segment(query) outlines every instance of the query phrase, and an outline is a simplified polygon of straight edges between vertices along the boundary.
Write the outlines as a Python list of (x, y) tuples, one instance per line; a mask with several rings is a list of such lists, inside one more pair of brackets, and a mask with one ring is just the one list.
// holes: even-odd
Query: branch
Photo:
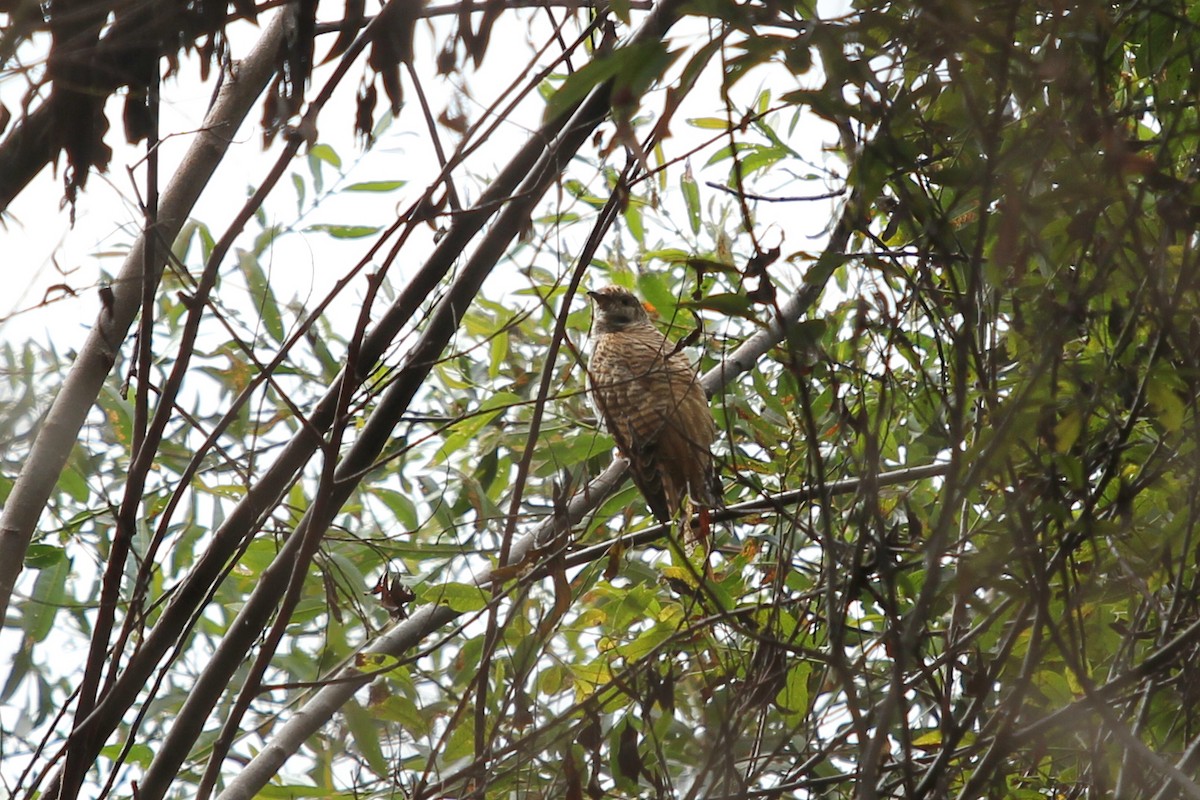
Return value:
[[(275, 56), (283, 36), (282, 12), (273, 19), (248, 57), (239, 63), (235, 74), (226, 80), (201, 129), (162, 196), (156, 230), (142, 232), (130, 250), (109, 292), (101, 294), (102, 307), (88, 338), (54, 400), (0, 516), (0, 619), (3, 619), (36, 526), (83, 425), (141, 306), (147, 235), (172, 243), (225, 153), (235, 133), (274, 72)], [(161, 257), (154, 261), (150, 281), (157, 286), (168, 254), (161, 248)]]
[(845, 188), (815, 195), (797, 196), (782, 196), (776, 197), (746, 192), (712, 181), (706, 181), (705, 185), (709, 187), (741, 198), (764, 202), (807, 202), (831, 199), (845, 194)]
[[(711, 512), (711, 518), (714, 523), (783, 510), (803, 502), (856, 493), (868, 479), (874, 487), (892, 486), (911, 483), (947, 474), (950, 465), (946, 462), (892, 470), (868, 478), (851, 478), (819, 486), (811, 486), (779, 493), (763, 498), (741, 503)], [(568, 569), (594, 562), (606, 556), (614, 546), (623, 550), (648, 544), (663, 538), (672, 530), (673, 523), (661, 523), (568, 553), (562, 566)], [(533, 580), (550, 574), (550, 568), (544, 564), (540, 564), (532, 570), (527, 579)], [(624, 468), (623, 462), (615, 462), (604, 474), (617, 471), (612, 468), (620, 465), (623, 478)], [(594, 503), (605, 498), (592, 497)]]
[[(275, 776), (286, 760), (300, 749), (350, 698), (373, 678), (352, 666), (344, 667), (280, 728), (257, 755), (228, 785), (217, 800), (250, 800)], [(778, 315), (700, 380), (711, 395), (753, 367), (764, 353), (786, 339), (788, 332), (814, 303), (836, 266), (842, 262), (843, 253), (860, 216), (857, 191), (847, 203), (824, 252), (811, 269), (804, 285), (779, 308)], [(363, 648), (363, 652), (399, 657), (460, 614), (453, 609), (437, 604), (423, 607), (380, 638)], [(626, 462), (617, 460), (569, 501), (564, 515), (571, 525), (577, 524), (625, 480)], [(514, 543), (504, 569), (533, 558), (538, 545), (548, 540), (561, 520), (554, 516)], [(486, 571), (476, 579), (484, 587), (493, 583), (493, 571)], [(643, 36), (654, 20), (653, 16), (638, 36)], [(924, 474), (914, 470), (906, 472), (909, 478)], [(372, 438), (365, 429), (359, 439)]]
[(1033, 738), (1042, 736), (1051, 729), (1085, 724), (1089, 716), (1095, 712), (1097, 703), (1115, 703), (1121, 696), (1139, 683), (1176, 664), (1187, 649), (1200, 642), (1200, 619), (1191, 624), (1168, 642), (1128, 670), (1098, 687), (1087, 695), (1013, 732), (1012, 741), (1029, 741)]
[[(136, 700), (162, 659), (196, 620), (197, 611), (210, 601), (212, 587), (242, 543), (256, 531), (261, 519), (275, 507), (334, 421), (337, 401), (345, 381), (359, 382), (367, 376), (403, 326), (435, 290), (477, 233), (500, 211), (497, 220), (430, 319), (426, 330), (338, 469), (339, 495), (322, 521), (307, 516), (296, 530), (306, 530), (311, 525), (327, 526), (363, 474), (368, 472), (409, 402), (457, 329), (459, 320), (485, 278), (523, 226), (533, 205), (598, 123), (609, 106), (602, 93), (590, 100), (581, 119), (594, 118), (590, 126), (563, 116), (534, 133), (484, 193), (474, 207), (454, 217), (454, 223), (427, 260), (363, 342), (359, 362), (351, 375), (344, 371), (312, 411), (307, 424), (292, 438), (215, 533), (208, 548), (172, 592), (172, 600), (110, 691), (83, 724), (90, 728), (92, 757)], [(161, 747), (153, 764), (155, 775), (175, 775), (165, 765), (182, 762), (210, 710), (274, 611), (293, 562), (292, 536), (264, 574), (195, 685), (185, 713), (178, 714), (169, 736), (171, 747)], [(548, 146), (565, 126), (570, 128), (557, 149)]]
[[(292, 755), (315, 733), (361, 688), (374, 677), (348, 665), (340, 671), (289, 719), (254, 758), (229, 784), (217, 800), (251, 800), (277, 773), (287, 759)], [(424, 638), (460, 616), (460, 612), (438, 603), (420, 607), (407, 619), (363, 649), (364, 653), (400, 656), (420, 643)], [(577, 524), (596, 504), (619, 486), (624, 478), (624, 463), (615, 463), (588, 485), (587, 490), (574, 496), (567, 504), (566, 515), (572, 524)], [(515, 542), (509, 563), (518, 563), (531, 551), (540, 531), (552, 528), (555, 523), (552, 519), (536, 531)], [(477, 580), (481, 586), (490, 582), (490, 573), (486, 573)]]
[[(478, 231), (496, 214), (488, 231), (430, 315), (423, 331), (338, 467), (337, 479), (324, 512), (319, 518), (311, 507), (257, 584), (194, 686), (184, 710), (179, 713), (151, 767), (155, 776), (173, 776), (200, 731), (200, 726), (273, 614), (290, 571), (297, 542), (315, 528), (326, 529), (363, 476), (372, 469), (397, 424), (438, 360), (485, 280), (527, 222), (535, 205), (610, 111), (607, 84), (590, 95), (572, 116), (561, 115), (536, 131), (473, 208), (455, 216), (453, 225), (425, 264), (363, 344), (363, 358), (351, 378), (344, 372), (310, 418), (310, 427), (295, 437), (214, 535), (210, 548), (184, 581), (164, 615), (127, 668), (98, 722), (109, 732), (146, 677), (205, 600), (208, 587), (266, 509), (272, 507), (319, 441), (312, 429), (323, 430), (334, 421), (326, 409), (338, 395), (342, 381), (367, 375), (379, 353), (425, 298), (432, 293)], [(650, 16), (635, 41), (659, 40), (674, 20), (679, 0), (671, 0)], [(145, 784), (142, 789), (153, 798), (164, 783), (156, 780), (153, 793)]]

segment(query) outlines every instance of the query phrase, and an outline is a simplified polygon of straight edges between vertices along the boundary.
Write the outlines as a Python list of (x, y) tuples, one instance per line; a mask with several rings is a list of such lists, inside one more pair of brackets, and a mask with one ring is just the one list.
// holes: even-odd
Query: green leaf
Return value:
[(426, 714), (410, 699), (400, 694), (393, 693), (379, 703), (372, 704), (369, 708), (370, 712), (378, 718), (399, 724), (405, 732), (412, 736), (427, 736), (430, 731), (429, 720)]
[(23, 683), (33, 666), (33, 657), (34, 649), (26, 642), (16, 649), (9, 663), (9, 673), (5, 683), (0, 692), (0, 703), (9, 703), (15, 692)]
[(181, 228), (172, 245), (172, 254), (175, 260), (182, 264), (186, 264), (187, 260), (187, 255), (190, 250), (191, 243), (196, 234), (200, 223), (194, 220), (189, 218)]
[(697, 82), (725, 41), (724, 37), (717, 36), (712, 38), (709, 42), (695, 52), (681, 72), (678, 80), (677, 91), (683, 94), (690, 92), (695, 88)]
[(715, 311), (730, 317), (738, 317), (758, 321), (758, 317), (749, 298), (744, 295), (727, 293), (709, 295), (697, 301), (688, 300), (680, 303), (683, 307)]
[(709, 117), (707, 118), (691, 118), (686, 121), (691, 126), (702, 129), (726, 131), (729, 127), (729, 121), (725, 119)]
[(645, 229), (643, 220), (641, 203), (631, 199), (627, 204), (623, 215), (628, 229), (639, 245), (644, 246), (645, 240)]
[(558, 89), (547, 102), (543, 120), (547, 122), (566, 112), (587, 96), (592, 90), (614, 78), (631, 96), (629, 101), (636, 102), (654, 79), (674, 60), (679, 51), (668, 51), (661, 41), (651, 41), (621, 47), (588, 63), (565, 79)]
[(489, 349), (489, 378), (494, 380), (500, 376), (505, 366), (505, 360), (509, 354), (509, 338), (507, 332), (501, 331), (491, 338)]
[(330, 145), (326, 144), (317, 144), (309, 149), (308, 154), (310, 158), (315, 158), (330, 164), (335, 168), (340, 169), (342, 164), (340, 157)]
[(1054, 446), (1057, 453), (1064, 454), (1070, 450), (1077, 440), (1081, 432), (1083, 416), (1078, 408), (1069, 410), (1054, 427)]
[(323, 192), (324, 182), (322, 164), (327, 163), (340, 170), (341, 160), (333, 148), (326, 144), (318, 144), (309, 149), (307, 156), (310, 173), (313, 179), (314, 190), (319, 195)]
[(1160, 422), (1166, 430), (1173, 433), (1179, 431), (1183, 424), (1186, 411), (1186, 406), (1175, 390), (1174, 385), (1175, 381), (1168, 377), (1166, 373), (1159, 372), (1149, 379), (1147, 386), (1147, 397), (1155, 411)]
[(64, 491), (75, 501), (82, 504), (87, 502), (90, 496), (90, 490), (85, 479), (78, 469), (69, 463), (59, 475), (58, 488)]
[(475, 412), (465, 416), (452, 426), (453, 433), (447, 437), (431, 462), (431, 465), (437, 465), (475, 440), (481, 430), (510, 407), (523, 402), (516, 395), (506, 392), (497, 392), (483, 401)]
[(685, 202), (688, 214), (689, 226), (694, 234), (699, 234), (701, 222), (701, 205), (699, 189), (689, 162), (680, 180), (680, 186)]
[(269, 784), (256, 791), (255, 800), (294, 800), (298, 798), (319, 798), (323, 800), (361, 800), (358, 792), (334, 792), (328, 788), (307, 786), (294, 784)]
[(237, 570), (242, 574), (256, 578), (272, 563), (278, 553), (278, 547), (275, 542), (265, 537), (257, 537), (249, 544), (237, 565)]
[(265, 328), (274, 341), (282, 343), (285, 337), (285, 332), (279, 307), (275, 299), (274, 293), (255, 253), (240, 250), (239, 265), (246, 279), (251, 295), (255, 301)]
[(381, 230), (381, 226), (330, 224), (321, 223), (311, 225), (305, 228), (305, 232), (318, 232), (325, 233), (336, 239), (353, 239), (364, 238), (375, 234)]
[(390, 181), (368, 181), (355, 183), (345, 187), (345, 191), (368, 192), (388, 192), (396, 190), (406, 185), (407, 181), (401, 180), (392, 180)]
[[(143, 744), (133, 744), (124, 755), (125, 762), (144, 767), (150, 764), (154, 756), (154, 751), (150, 746)], [(104, 746), (101, 752), (101, 756), (115, 761), (125, 750), (125, 743)]]
[(643, 299), (651, 305), (663, 322), (672, 322), (678, 305), (676, 297), (662, 274), (654, 272), (643, 272), (637, 276), (637, 289)]
[(440, 759), (445, 763), (450, 764), (458, 763), (473, 756), (474, 752), (474, 729), (472, 725), (459, 722), (451, 733)]
[(30, 595), (31, 602), (22, 603), (21, 627), (28, 639), (35, 643), (43, 641), (54, 627), (56, 615), (66, 603), (68, 599), (66, 584), (70, 571), (71, 560), (64, 558), (47, 568), (39, 572)]
[(381, 778), (388, 777), (390, 770), (380, 744), (378, 727), (374, 719), (355, 699), (350, 698), (342, 708), (347, 725), (358, 751), (376, 775)]
[(619, 50), (607, 56), (599, 58), (588, 63), (567, 77), (548, 99), (543, 116), (543, 122), (549, 122), (572, 108), (598, 86), (607, 81), (619, 72), (623, 64), (616, 56), (626, 51)]
[(303, 178), (297, 173), (292, 173), (291, 175), (293, 186), (297, 195), (297, 214), (303, 213), (304, 202), (306, 197), (306, 185)]
[[(789, 154), (786, 148), (776, 147), (752, 146), (739, 153), (742, 177), (748, 176), (772, 166), (787, 157)], [(736, 170), (730, 174), (729, 185), (736, 189), (738, 178)], [(744, 148), (739, 148), (740, 152)]]
[(411, 530), (417, 528), (419, 523), (415, 503), (407, 494), (383, 487), (372, 487), (370, 491), (383, 502), (393, 514), (400, 524)]
[[(112, 438), (119, 444), (127, 446), (132, 444), (133, 433), (132, 404), (121, 396), (114, 386), (106, 384), (98, 397), (98, 401), (112, 430)], [(70, 484), (63, 484), (78, 502), (86, 502), (88, 494), (76, 493), (86, 489), (86, 483), (82, 476), (85, 470), (81, 469), (74, 479), (80, 482), (74, 489), (68, 488)], [(82, 463), (77, 456), (83, 452), (78, 450), (73, 453), (72, 463)], [(59, 479), (64, 480), (66, 469), (63, 476)]]
[(301, 599), (294, 609), (288, 624), (295, 626), (291, 632), (298, 634), (302, 633), (308, 623), (309, 623), (329, 612), (329, 606), (327, 601), (324, 597), (312, 596)]
[(206, 262), (211, 256), (215, 248), (216, 242), (210, 230), (207, 225), (202, 223), (198, 226), (197, 231), (202, 247), (202, 258)]
[(55, 565), (66, 558), (66, 554), (63, 548), (42, 543), (35, 543), (29, 546), (24, 559), (25, 566), (30, 569), (41, 570)]
[(808, 684), (811, 672), (811, 664), (807, 661), (801, 661), (789, 669), (785, 685), (778, 693), (775, 699), (777, 704), (791, 716), (801, 716), (808, 710), (809, 700)]
[(420, 597), (423, 602), (436, 603), (447, 606), (459, 613), (465, 613), (481, 610), (486, 607), (491, 596), (477, 585), (457, 582), (450, 582), (442, 584), (426, 586)]
[(238, 484), (218, 484), (210, 486), (204, 486), (202, 490), (216, 496), (238, 500), (245, 496), (246, 492), (246, 486)]
[(815, 113), (823, 118), (835, 121), (848, 118), (857, 119), (862, 114), (859, 107), (846, 101), (842, 96), (840, 86), (836, 91), (824, 90), (800, 90), (784, 94), (780, 99), (784, 102), (789, 103), (806, 105)]
[[(612, 648), (624, 658), (626, 663), (633, 663), (647, 656), (675, 633), (678, 626), (671, 624), (658, 624), (642, 632), (630, 642), (623, 644), (617, 644)], [(600, 649), (603, 653), (605, 648), (601, 645)]]
[(596, 456), (611, 452), (614, 446), (614, 442), (611, 436), (594, 431), (581, 430), (576, 434), (552, 439), (544, 444), (544, 448), (539, 453), (543, 460), (541, 465), (536, 468), (535, 473), (541, 477), (553, 477), (562, 469), (585, 462)]

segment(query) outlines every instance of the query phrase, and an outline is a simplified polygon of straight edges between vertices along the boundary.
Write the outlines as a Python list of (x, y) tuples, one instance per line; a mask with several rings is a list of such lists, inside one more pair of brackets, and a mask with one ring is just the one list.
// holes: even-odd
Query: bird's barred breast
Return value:
[(705, 396), (698, 382), (696, 373), (683, 353), (671, 353), (671, 344), (656, 330), (601, 335), (595, 346), (590, 369), (598, 410), (619, 439), (630, 436), (643, 442), (658, 435), (666, 425), (693, 430), (706, 441), (694, 443), (706, 447), (715, 435)]

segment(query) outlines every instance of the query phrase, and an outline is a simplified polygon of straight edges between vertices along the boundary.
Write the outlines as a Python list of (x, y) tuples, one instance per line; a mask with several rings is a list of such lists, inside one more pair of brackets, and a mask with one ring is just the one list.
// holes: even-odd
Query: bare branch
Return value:
[[(227, 150), (233, 136), (274, 73), (274, 59), (283, 34), (282, 11), (272, 20), (247, 58), (240, 62), (235, 76), (225, 82), (200, 131), (162, 196), (156, 230), (142, 233), (134, 243), (109, 291), (101, 294), (102, 306), (91, 332), (51, 406), (0, 517), (0, 619), (4, 616), (28, 547), (40, 517), (89, 412), (141, 306), (147, 236), (173, 241)], [(157, 285), (166, 257), (164, 252), (153, 266), (156, 271), (150, 280)]]

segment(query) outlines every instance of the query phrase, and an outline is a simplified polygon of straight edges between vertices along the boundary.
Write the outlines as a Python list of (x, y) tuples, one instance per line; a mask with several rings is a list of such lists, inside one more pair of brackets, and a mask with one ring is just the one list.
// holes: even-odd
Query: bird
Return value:
[(658, 522), (668, 523), (680, 510), (688, 497), (701, 509), (718, 507), (722, 491), (715, 474), (711, 447), (716, 438), (716, 426), (699, 375), (684, 353), (652, 323), (646, 307), (629, 291), (617, 285), (587, 292), (595, 307), (588, 374), (592, 401), (620, 454), (628, 461), (631, 476)]

